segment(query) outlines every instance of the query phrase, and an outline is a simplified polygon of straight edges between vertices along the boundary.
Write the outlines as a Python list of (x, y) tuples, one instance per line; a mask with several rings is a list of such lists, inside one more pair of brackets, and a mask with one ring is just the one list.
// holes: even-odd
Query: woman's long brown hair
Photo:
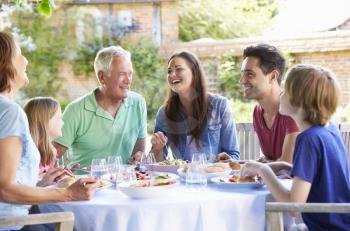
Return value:
[[(175, 53), (169, 58), (168, 65), (170, 61), (177, 57), (183, 58), (186, 61), (192, 72), (193, 79), (191, 85), (194, 92), (194, 96), (192, 104), (193, 108), (192, 115), (186, 115), (189, 122), (190, 130), (190, 134), (195, 141), (197, 148), (200, 148), (199, 140), (202, 132), (202, 130), (206, 123), (208, 118), (208, 97), (206, 81), (204, 71), (197, 57), (193, 54), (189, 52), (185, 51), (180, 51), (182, 52)], [(169, 133), (173, 138), (175, 146), (178, 142), (179, 136), (183, 131), (176, 125), (180, 122), (184, 120), (179, 112), (183, 111), (179, 96), (176, 92), (174, 92), (169, 86), (167, 96), (165, 104), (165, 109), (166, 121), (169, 127)]]
[(0, 32), (0, 92), (3, 92), (8, 91), (11, 89), (10, 82), (14, 79), (16, 72), (15, 68), (12, 63), (12, 60), (15, 55), (16, 48), (15, 43), (15, 42), (12, 35), (8, 33), (4, 32)]

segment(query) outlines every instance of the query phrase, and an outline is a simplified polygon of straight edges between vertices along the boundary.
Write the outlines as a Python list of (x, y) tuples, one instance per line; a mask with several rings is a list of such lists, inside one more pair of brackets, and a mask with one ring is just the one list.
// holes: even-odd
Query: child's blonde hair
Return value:
[(41, 157), (41, 165), (49, 165), (54, 159), (54, 155), (52, 149), (52, 141), (49, 135), (49, 121), (60, 108), (60, 104), (54, 99), (50, 97), (36, 97), (31, 99), (25, 104), (24, 109), (27, 115), (29, 124), (30, 131), (32, 138), (34, 142), (37, 146), (39, 150)]
[(299, 64), (292, 67), (286, 74), (285, 87), (285, 91), (289, 97), (289, 101), (292, 106), (304, 108), (305, 116), (304, 120), (312, 124), (319, 124), (324, 125), (329, 121), (331, 116), (336, 110), (340, 100), (340, 89), (339, 84), (332, 72), (324, 68), (307, 64)]

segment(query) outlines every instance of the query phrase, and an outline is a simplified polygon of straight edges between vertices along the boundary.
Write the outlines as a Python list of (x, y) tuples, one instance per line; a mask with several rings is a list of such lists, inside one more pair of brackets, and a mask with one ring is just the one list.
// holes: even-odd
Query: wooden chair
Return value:
[(339, 129), (342, 135), (345, 145), (347, 152), (348, 158), (348, 163), (350, 168), (350, 124), (339, 124)]
[(255, 133), (254, 128), (252, 123), (237, 123), (236, 125), (237, 137), (241, 156), (241, 160), (254, 160), (259, 158), (260, 156), (260, 146), (258, 138)]
[(0, 217), (0, 227), (17, 226), (31, 225), (56, 223), (55, 231), (71, 231), (73, 230), (74, 220), (74, 214), (71, 212), (55, 212), (53, 213), (33, 214), (20, 216), (10, 217)]
[(265, 207), (266, 215), (266, 225), (267, 231), (283, 231), (283, 212), (292, 212), (315, 213), (350, 213), (350, 203), (295, 203), (273, 202), (267, 202)]

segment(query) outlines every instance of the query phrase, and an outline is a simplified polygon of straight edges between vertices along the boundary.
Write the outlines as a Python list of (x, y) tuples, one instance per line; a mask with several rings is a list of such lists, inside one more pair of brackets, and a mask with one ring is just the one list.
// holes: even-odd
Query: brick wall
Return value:
[(178, 43), (178, 36), (179, 32), (178, 25), (178, 15), (176, 10), (176, 6), (175, 2), (164, 2), (163, 4), (162, 2), (161, 13), (161, 26), (162, 40), (162, 44), (167, 44), (172, 43), (170, 44)]
[[(89, 11), (94, 12), (98, 11), (100, 15), (105, 18), (102, 20), (111, 20), (112, 24), (117, 25), (118, 17), (119, 12), (124, 11), (131, 13), (132, 21), (132, 25), (122, 29), (128, 31), (123, 35), (127, 39), (136, 40), (142, 37), (153, 37), (155, 33), (155, 26), (159, 24), (159, 28), (156, 28), (161, 34), (161, 43), (167, 44), (171, 43), (178, 42), (178, 16), (176, 12), (176, 0), (161, 0), (159, 1), (125, 1), (106, 4), (103, 0), (101, 4), (96, 1), (89, 3), (80, 3), (78, 2), (66, 4), (65, 10), (71, 11), (75, 9), (78, 10), (84, 9), (85, 12)], [(155, 11), (159, 11), (159, 18), (155, 17)], [(154, 23), (154, 20), (160, 20), (160, 23)], [(98, 17), (96, 21), (100, 20)], [(62, 10), (61, 7), (58, 11)]]
[(340, 83), (342, 91), (342, 107), (349, 103), (350, 95), (350, 50), (345, 51), (327, 52), (303, 53), (296, 54), (296, 63), (308, 63), (317, 65), (322, 66), (329, 69), (335, 73)]

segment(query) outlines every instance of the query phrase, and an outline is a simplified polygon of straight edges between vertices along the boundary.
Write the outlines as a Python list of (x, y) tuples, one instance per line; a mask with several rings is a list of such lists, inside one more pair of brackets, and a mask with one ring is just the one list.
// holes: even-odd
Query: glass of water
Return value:
[(69, 165), (72, 160), (73, 160), (73, 156), (71, 155), (70, 151), (68, 151), (62, 155), (57, 161), (57, 167), (64, 168), (69, 168)]
[(198, 165), (202, 167), (206, 165), (207, 163), (207, 157), (205, 153), (194, 153), (193, 152), (192, 157), (191, 163)]
[(90, 173), (91, 177), (98, 179), (101, 179), (103, 175), (104, 175), (108, 173), (108, 169), (107, 164), (105, 159), (93, 159), (91, 165), (91, 169)]
[(187, 187), (192, 190), (199, 191), (204, 189), (207, 185), (207, 178), (206, 176), (200, 168), (198, 168), (198, 165), (194, 164), (190, 164), (190, 165), (187, 171), (186, 176), (185, 183), (186, 181), (186, 187)]

